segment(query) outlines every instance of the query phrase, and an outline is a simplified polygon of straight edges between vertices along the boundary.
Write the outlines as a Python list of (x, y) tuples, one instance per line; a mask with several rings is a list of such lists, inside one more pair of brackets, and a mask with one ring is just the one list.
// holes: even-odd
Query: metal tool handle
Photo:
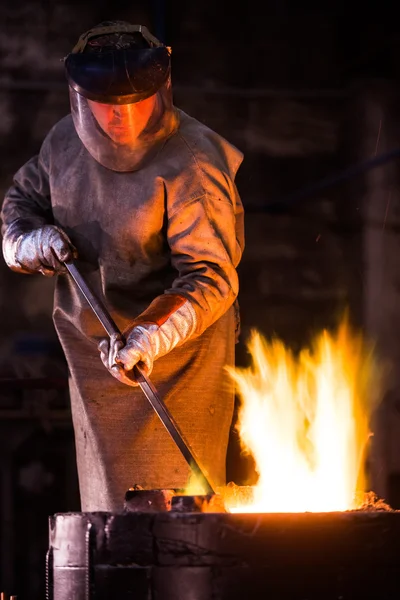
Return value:
[(66, 262), (65, 265), (69, 273), (75, 282), (78, 288), (84, 296), (88, 303), (99, 320), (107, 333), (110, 337), (116, 334), (121, 334), (119, 329), (102, 303), (94, 294), (85, 281), (73, 262)]
[[(215, 494), (213, 487), (201, 468), (198, 462), (175, 422), (164, 403), (159, 396), (156, 389), (142, 369), (137, 364), (133, 369), (133, 378), (138, 384), (165, 427), (194, 473), (196, 474), (205, 489), (207, 494)], [(78, 287), (107, 333), (110, 337), (117, 334), (122, 336), (121, 332), (100, 300), (93, 293), (73, 262), (67, 262), (65, 266)], [(125, 374), (129, 377), (129, 371)]]

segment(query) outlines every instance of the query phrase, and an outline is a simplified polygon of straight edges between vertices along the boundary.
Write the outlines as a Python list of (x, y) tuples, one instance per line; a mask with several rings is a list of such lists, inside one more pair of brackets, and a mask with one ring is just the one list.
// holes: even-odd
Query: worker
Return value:
[[(174, 105), (172, 98), (170, 49), (153, 36), (145, 26), (109, 20), (84, 33), (64, 60), (72, 110), (49, 131), (37, 156), (28, 161), (16, 174), (2, 206), (3, 256), (11, 270), (29, 274), (56, 275), (53, 321), (68, 364), (70, 394), (82, 511), (119, 511), (127, 490), (134, 484), (146, 489), (182, 489), (187, 485), (190, 469), (139, 387), (127, 374), (137, 363), (147, 372), (211, 481), (217, 486), (225, 483), (226, 452), (234, 408), (234, 387), (224, 367), (233, 366), (238, 325), (238, 267), (244, 246), (244, 211), (234, 179), (244, 155), (224, 138)], [(66, 270), (64, 263), (74, 260), (92, 290), (102, 298), (123, 336), (109, 339)]]

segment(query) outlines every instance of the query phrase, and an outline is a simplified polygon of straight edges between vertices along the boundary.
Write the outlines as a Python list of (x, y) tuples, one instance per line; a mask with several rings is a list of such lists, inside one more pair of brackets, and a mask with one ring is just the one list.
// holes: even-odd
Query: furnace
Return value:
[[(48, 577), (47, 600), (257, 600), (397, 600), (400, 596), (400, 513), (379, 504), (362, 510), (325, 513), (227, 513), (220, 501), (208, 497), (180, 496), (171, 489), (127, 493), (126, 510), (120, 513), (77, 513), (57, 514), (50, 518), (50, 545), (47, 559)], [(212, 507), (216, 512), (205, 512)]]

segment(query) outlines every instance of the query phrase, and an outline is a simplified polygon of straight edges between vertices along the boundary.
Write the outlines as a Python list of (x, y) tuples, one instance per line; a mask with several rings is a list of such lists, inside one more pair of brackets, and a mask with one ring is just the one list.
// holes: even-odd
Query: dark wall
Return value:
[[(18, 167), (36, 153), (49, 128), (70, 109), (61, 61), (83, 31), (107, 18), (141, 22), (172, 47), (174, 93), (176, 105), (222, 134), (245, 153), (237, 181), (246, 211), (246, 249), (239, 269), (242, 336), (237, 348), (237, 364), (247, 364), (246, 340), (252, 326), (269, 336), (275, 334), (296, 349), (307, 343), (316, 331), (336, 324), (344, 308), (349, 306), (352, 321), (379, 341), (380, 352), (396, 366), (399, 350), (397, 341), (400, 324), (396, 260), (398, 249), (396, 161), (340, 183), (336, 178), (345, 168), (398, 146), (396, 89), (399, 70), (398, 27), (389, 2), (371, 2), (361, 10), (343, 2), (281, 2), (253, 3), (192, 2), (157, 0), (150, 2), (100, 1), (95, 2), (3, 0), (0, 7), (0, 190), (2, 197)], [(30, 600), (43, 599), (44, 573), (38, 574), (47, 545), (47, 513), (79, 509), (67, 391), (65, 387), (66, 367), (51, 321), (53, 281), (46, 278), (13, 274), (0, 260), (0, 425), (2, 431), (0, 540), (1, 544), (0, 587)], [(397, 373), (394, 365), (390, 392), (376, 421), (375, 490), (400, 507), (398, 443), (399, 423)], [(241, 458), (234, 430), (228, 458), (228, 477), (240, 483), (255, 475), (249, 462)], [(27, 378), (39, 379), (48, 390), (33, 389)], [(387, 185), (392, 189), (388, 210)], [(315, 188), (325, 177), (332, 181)]]

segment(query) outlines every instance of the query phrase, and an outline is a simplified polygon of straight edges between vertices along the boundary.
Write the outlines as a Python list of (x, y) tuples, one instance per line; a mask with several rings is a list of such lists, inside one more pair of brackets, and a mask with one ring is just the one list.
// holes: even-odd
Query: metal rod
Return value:
[(89, 287), (73, 262), (67, 262), (65, 265), (69, 273), (91, 307), (94, 313), (110, 337), (116, 334), (120, 334), (119, 329), (102, 303), (95, 295)]
[(153, 408), (156, 412), (167, 430), (173, 439), (176, 445), (196, 476), (201, 480), (207, 494), (211, 494), (215, 493), (213, 488), (190, 449), (172, 416), (160, 398), (156, 390), (151, 382), (137, 365), (134, 368), (135, 378)]
[[(184, 438), (177, 425), (158, 393), (156, 389), (149, 379), (140, 367), (136, 365), (133, 370), (134, 378), (158, 416), (192, 470), (200, 480), (207, 494), (215, 494), (214, 489)], [(94, 294), (86, 282), (73, 262), (67, 262), (65, 266), (78, 287), (109, 336), (121, 333), (105, 307), (99, 299)]]

